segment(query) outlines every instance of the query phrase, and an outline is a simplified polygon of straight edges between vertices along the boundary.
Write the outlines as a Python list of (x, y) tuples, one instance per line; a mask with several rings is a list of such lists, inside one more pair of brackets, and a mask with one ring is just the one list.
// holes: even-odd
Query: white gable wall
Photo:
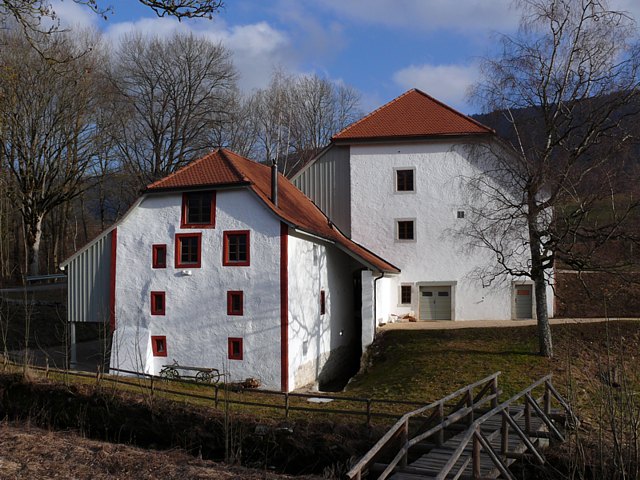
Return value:
[[(231, 380), (242, 380), (250, 376), (258, 378), (264, 387), (280, 389), (280, 221), (250, 191), (242, 189), (217, 191), (215, 229), (180, 229), (182, 193), (148, 196), (118, 228), (116, 276), (116, 330), (114, 335), (111, 363), (112, 367), (158, 374), (162, 366), (176, 359), (179, 364), (215, 368), (229, 373)], [(175, 234), (202, 232), (201, 268), (190, 268), (191, 276), (183, 274), (183, 269), (174, 268)], [(250, 267), (222, 266), (224, 230), (250, 230)], [(227, 290), (242, 290), (244, 294), (244, 316), (227, 316)], [(160, 316), (150, 314), (150, 291), (166, 291), (166, 315)], [(152, 269), (152, 244), (167, 244), (167, 269)], [(151, 335), (165, 335), (167, 340), (167, 357), (153, 357), (150, 339)], [(243, 360), (228, 360), (228, 337), (243, 338)]]
[[(295, 388), (315, 382), (318, 377), (321, 381), (331, 379), (355, 352), (356, 358), (360, 356), (360, 329), (354, 314), (352, 273), (360, 268), (350, 257), (330, 244), (299, 234), (291, 233), (289, 237), (288, 251), (289, 263), (289, 387)], [(320, 314), (320, 290), (325, 290), (326, 311), (324, 315)]]
[[(463, 241), (453, 234), (467, 220), (456, 218), (457, 214), (469, 200), (464, 190), (463, 177), (475, 175), (476, 171), (471, 164), (452, 143), (421, 142), (400, 144), (352, 145), (350, 153), (351, 185), (351, 231), (353, 240), (362, 244), (401, 269), (401, 275), (379, 281), (376, 315), (379, 322), (392, 320), (391, 314), (413, 313), (418, 317), (419, 284), (436, 284), (451, 285), (454, 320), (495, 319), (512, 319), (512, 279), (507, 279), (499, 285), (484, 289), (473, 273), (475, 269), (495, 260), (489, 251), (476, 249), (472, 251), (465, 248)], [(399, 168), (414, 169), (415, 193), (395, 192), (395, 170)], [(416, 241), (396, 241), (396, 223), (397, 219), (414, 219)], [(412, 284), (412, 306), (400, 306), (400, 284)], [(552, 309), (552, 292), (549, 288), (549, 308)]]

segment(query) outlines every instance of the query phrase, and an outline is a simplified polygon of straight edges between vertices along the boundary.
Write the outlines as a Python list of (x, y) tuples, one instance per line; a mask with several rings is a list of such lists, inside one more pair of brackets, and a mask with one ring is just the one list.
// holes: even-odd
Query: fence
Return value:
[[(209, 403), (216, 409), (230, 405), (266, 408), (283, 411), (285, 418), (289, 418), (292, 412), (303, 412), (319, 414), (333, 414), (365, 417), (368, 426), (374, 418), (389, 419), (397, 419), (409, 409), (424, 406), (424, 403), (399, 400), (391, 400), (335, 395), (327, 395), (323, 393), (311, 394), (258, 389), (244, 389), (225, 384), (204, 384), (182, 379), (169, 379), (149, 374), (126, 370), (111, 368), (110, 371), (125, 375), (111, 375), (102, 373), (99, 368), (96, 374), (80, 371), (49, 368), (48, 363), (46, 367), (28, 365), (29, 370), (43, 372), (47, 379), (53, 374), (65, 376), (92, 379), (98, 384), (102, 382), (110, 382), (118, 385), (126, 385), (140, 389), (151, 397), (158, 394), (173, 395), (184, 400), (195, 399)], [(295, 401), (319, 399), (323, 402), (347, 403), (345, 408), (329, 408), (326, 403), (314, 403), (315, 407), (305, 406)], [(211, 393), (206, 394), (189, 392), (170, 387), (177, 384), (186, 384)], [(239, 398), (247, 396), (271, 399), (274, 401), (248, 401)], [(6, 362), (16, 367), (24, 369), (24, 365), (13, 362)], [(400, 413), (392, 413), (393, 406), (395, 410), (402, 409)]]

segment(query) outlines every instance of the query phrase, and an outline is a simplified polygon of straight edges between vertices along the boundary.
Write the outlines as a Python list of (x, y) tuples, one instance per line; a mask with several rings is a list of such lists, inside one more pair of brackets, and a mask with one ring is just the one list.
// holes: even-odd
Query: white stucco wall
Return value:
[[(233, 381), (253, 377), (259, 379), (263, 387), (280, 389), (280, 221), (248, 189), (217, 191), (215, 229), (180, 229), (181, 193), (148, 196), (118, 228), (116, 299), (116, 329), (113, 342), (111, 366), (157, 374), (163, 364), (176, 360), (183, 365), (214, 367), (227, 372)], [(174, 268), (175, 233), (202, 232), (201, 268), (190, 268), (192, 276), (183, 275), (183, 268)], [(250, 267), (222, 266), (224, 230), (250, 230)], [(242, 290), (244, 294), (244, 316), (227, 316), (227, 290)], [(150, 291), (166, 291), (166, 314), (161, 316), (150, 315)], [(152, 269), (152, 244), (167, 244), (167, 269)], [(165, 335), (167, 340), (167, 357), (153, 357), (150, 339), (151, 335)], [(228, 360), (228, 337), (243, 338), (243, 360)]]
[[(439, 283), (451, 285), (454, 304), (453, 320), (512, 319), (512, 278), (505, 278), (490, 287), (483, 287), (475, 272), (477, 268), (495, 260), (488, 250), (469, 250), (455, 234), (466, 220), (456, 218), (458, 210), (463, 210), (470, 197), (465, 190), (463, 178), (473, 176), (477, 170), (450, 142), (430, 143), (419, 143), (364, 145), (352, 145), (350, 153), (351, 183), (351, 231), (353, 240), (362, 244), (401, 269), (401, 275), (378, 281), (377, 321), (392, 321), (391, 313), (401, 315), (412, 312), (419, 316), (419, 283)], [(414, 169), (415, 192), (395, 192), (395, 170), (399, 168)], [(395, 229), (397, 219), (415, 219), (415, 241), (397, 241)], [(412, 304), (408, 306), (399, 305), (400, 284), (412, 284)], [(552, 290), (548, 289), (548, 297), (553, 299)]]
[[(296, 388), (321, 380), (329, 380), (348, 358), (352, 353), (359, 357), (361, 329), (354, 313), (352, 274), (361, 267), (344, 253), (332, 245), (291, 231), (288, 244), (289, 268), (289, 388)], [(326, 311), (324, 315), (320, 314), (320, 290), (325, 290)]]

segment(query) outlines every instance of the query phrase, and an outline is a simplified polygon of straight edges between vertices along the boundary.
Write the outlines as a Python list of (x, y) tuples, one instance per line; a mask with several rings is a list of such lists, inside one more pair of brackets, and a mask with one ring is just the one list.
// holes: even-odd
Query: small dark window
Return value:
[(320, 314), (323, 315), (326, 313), (326, 297), (325, 290), (321, 290), (320, 293)]
[(175, 264), (176, 268), (185, 268), (183, 267), (198, 268), (201, 266), (201, 233), (194, 233), (190, 234), (176, 234), (176, 245)]
[(166, 336), (152, 336), (151, 338), (153, 355), (159, 357), (166, 357), (167, 355)]
[(243, 291), (227, 291), (227, 315), (243, 315)]
[(250, 266), (250, 244), (249, 231), (231, 231), (229, 232), (224, 232), (223, 244), (223, 265), (228, 266)]
[(165, 292), (155, 291), (151, 293), (151, 315), (165, 315)]
[(401, 288), (401, 304), (411, 304), (412, 288), (410, 285), (402, 285)]
[(235, 360), (243, 360), (243, 338), (228, 338), (228, 358)]
[(163, 245), (152, 245), (152, 268), (166, 268), (166, 255), (167, 251), (166, 249), (166, 245), (162, 244)]
[(402, 220), (397, 222), (398, 236), (398, 240), (412, 240), (415, 238), (414, 233), (414, 221), (410, 220)]
[(191, 192), (183, 194), (183, 201), (181, 225), (182, 228), (210, 228), (214, 226), (215, 214), (215, 193), (212, 191), (204, 192)]
[(396, 182), (397, 191), (414, 191), (414, 169), (408, 169), (406, 170), (396, 170)]
[(459, 210), (458, 212), (457, 210), (457, 218), (460, 219), (464, 219), (465, 217), (465, 211), (463, 211)]
[(424, 291), (423, 293), (422, 291), (422, 296), (426, 296), (428, 297), (433, 296), (433, 293), (430, 291)]
[(438, 296), (442, 297), (446, 297), (449, 296), (449, 292), (445, 291), (440, 291), (439, 293), (438, 291)]

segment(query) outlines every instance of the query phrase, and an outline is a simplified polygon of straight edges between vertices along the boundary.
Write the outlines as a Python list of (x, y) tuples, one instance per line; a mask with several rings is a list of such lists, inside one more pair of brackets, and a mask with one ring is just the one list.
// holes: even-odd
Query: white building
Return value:
[(263, 387), (288, 391), (319, 380), (329, 380), (349, 362), (358, 362), (363, 346), (371, 342), (374, 322), (371, 290), (359, 288), (363, 278), (400, 273), (397, 268), (341, 234), (308, 198), (274, 170), (220, 149), (149, 186), (126, 216), (62, 264), (69, 274), (69, 322), (102, 321), (108, 311), (113, 332), (110, 367), (155, 374), (174, 359), (181, 365), (219, 368), (236, 381), (250, 377), (258, 379)]
[[(375, 279), (367, 278), (365, 284), (375, 283), (375, 315), (377, 323), (392, 321), (398, 316), (411, 315), (420, 320), (463, 320), (531, 318), (535, 315), (532, 282), (519, 278), (505, 278), (489, 287), (484, 286), (476, 272), (496, 259), (486, 250), (470, 250), (458, 234), (469, 217), (464, 207), (470, 202), (464, 179), (479, 174), (477, 161), (469, 144), (495, 141), (495, 133), (490, 129), (414, 88), (356, 122), (334, 136), (331, 144), (291, 180), (318, 205), (345, 235), (380, 255), (401, 269), (402, 273)], [(547, 295), (550, 317), (553, 311), (553, 294), (550, 288)]]

